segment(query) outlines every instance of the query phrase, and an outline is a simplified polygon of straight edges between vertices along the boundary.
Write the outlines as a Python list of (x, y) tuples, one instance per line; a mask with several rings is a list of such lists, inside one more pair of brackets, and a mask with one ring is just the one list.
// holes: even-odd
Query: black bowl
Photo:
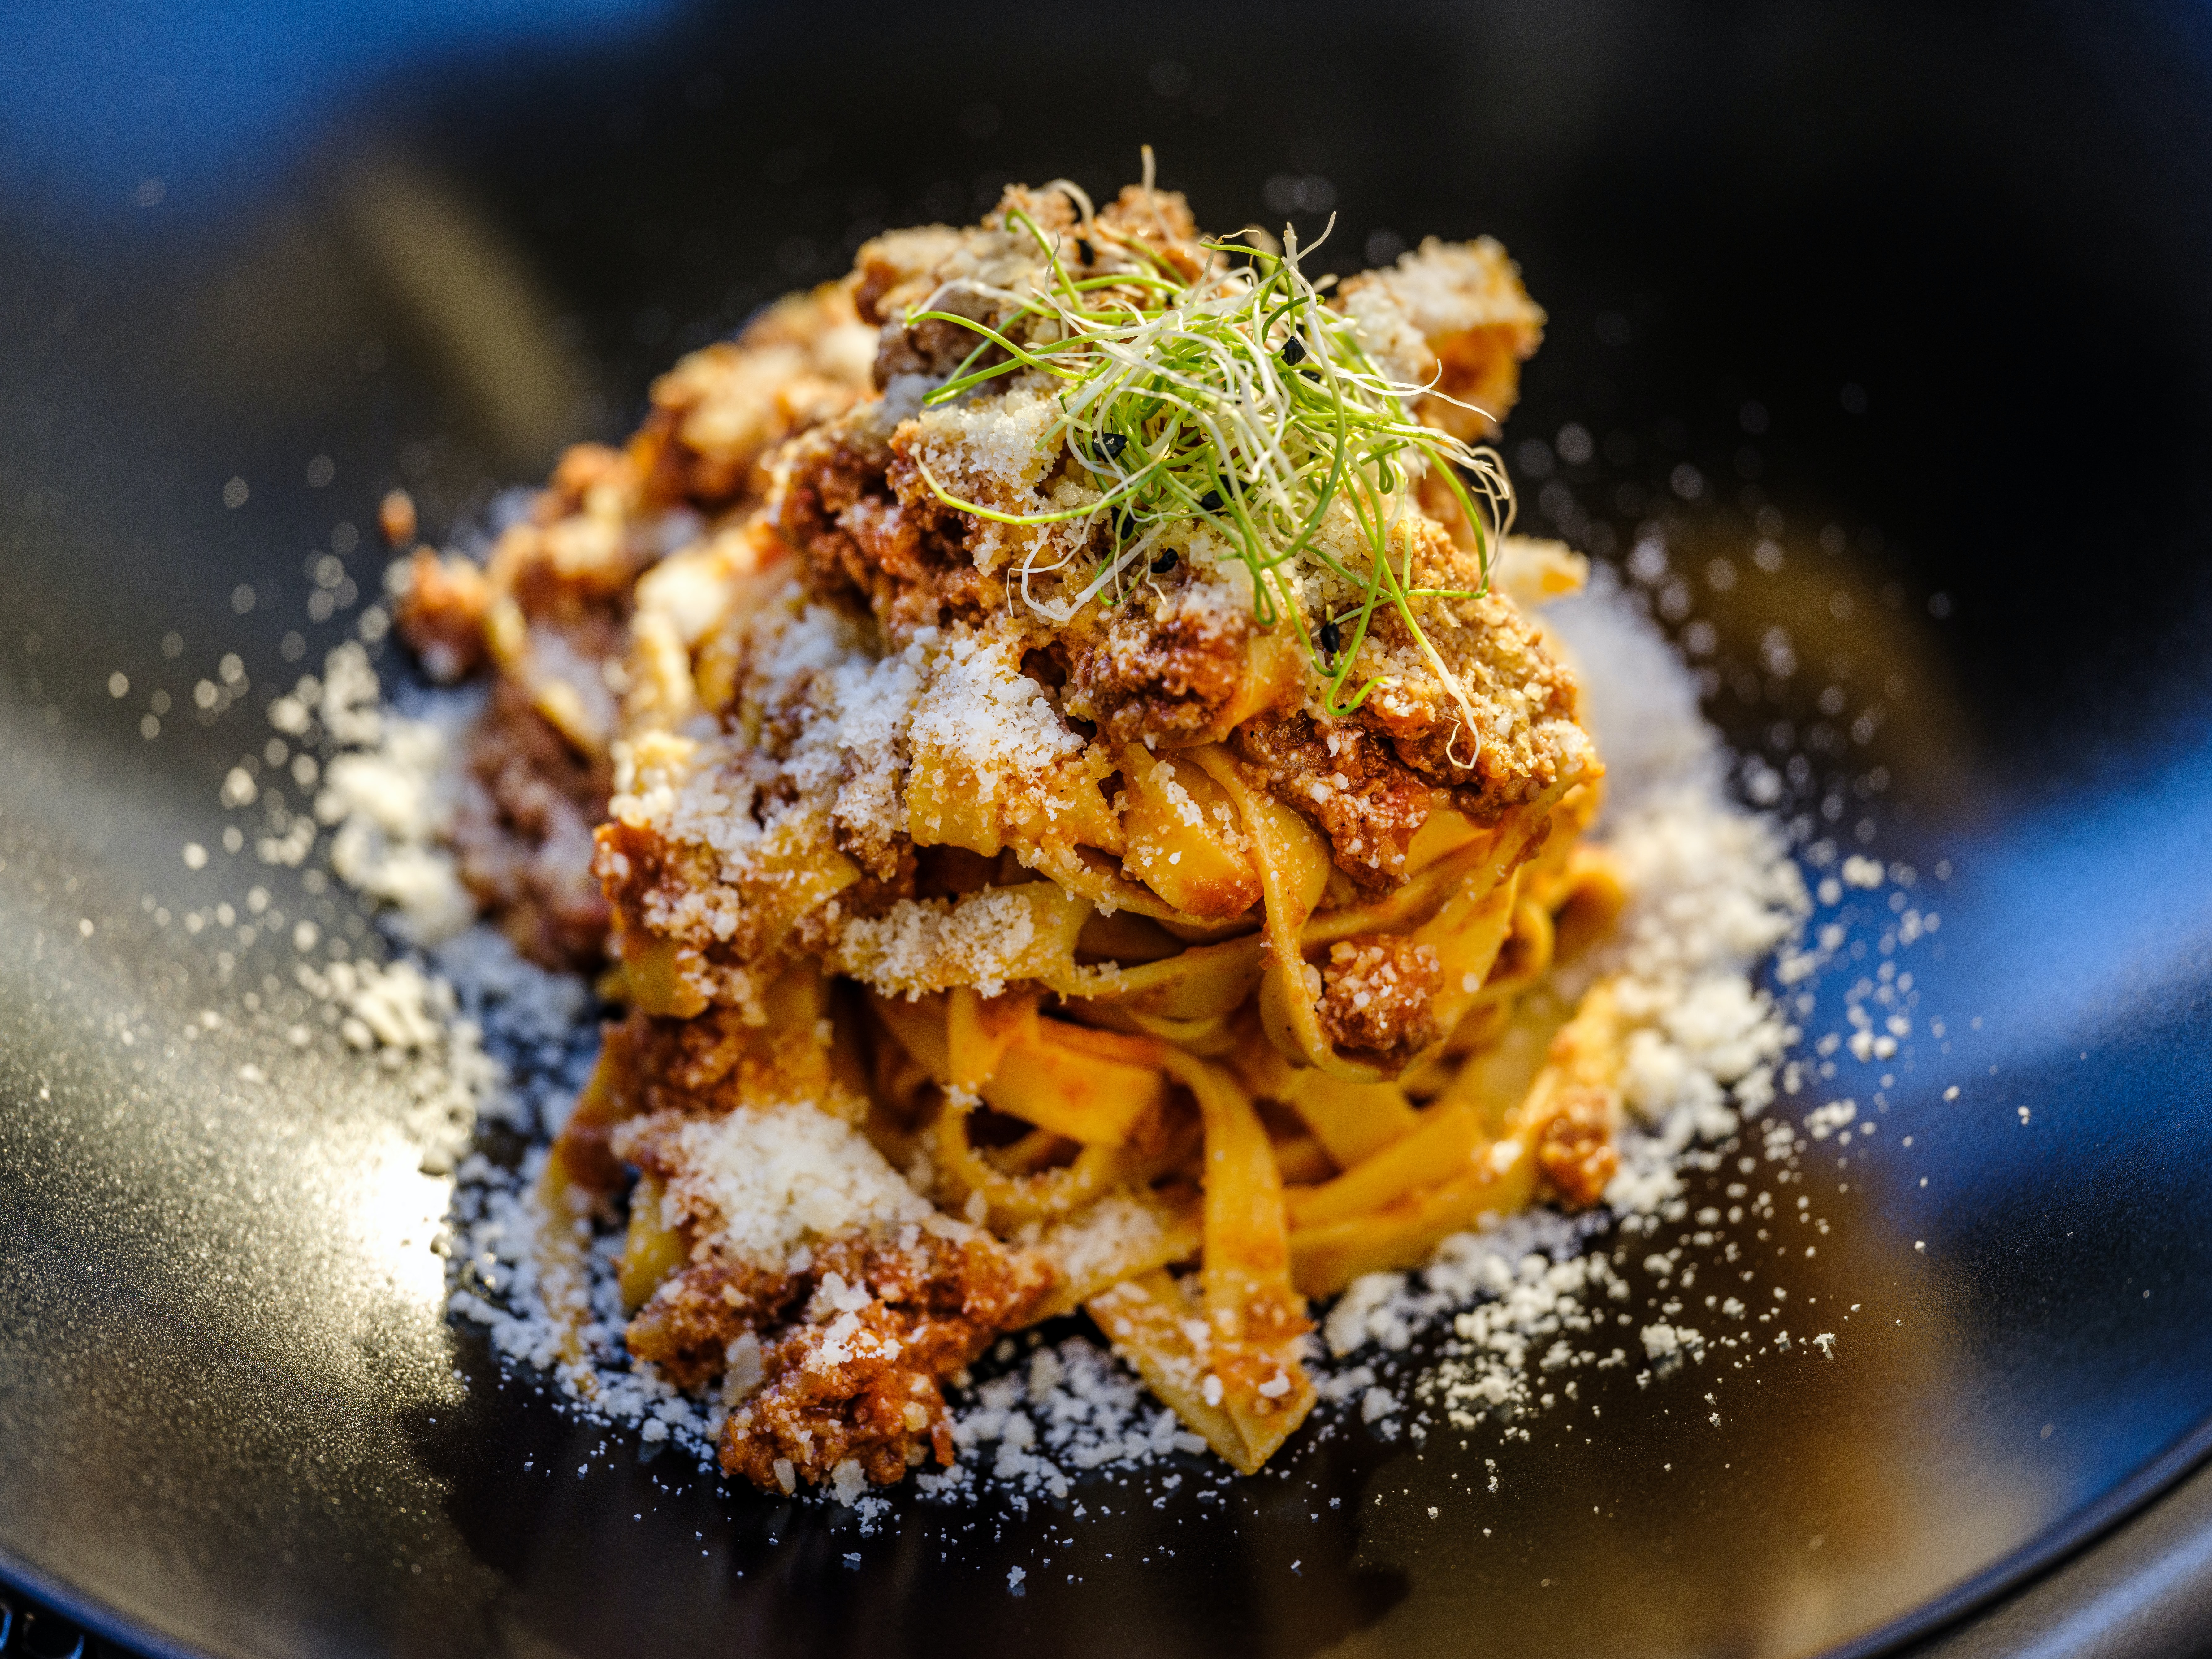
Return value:
[[(2184, 8), (1268, 8), (709, 12), (576, 0), (561, 9), (391, 5), (199, 19), (179, 10), (0, 23), (0, 1575), (157, 1652), (1102, 1651), (1799, 1654), (1897, 1645), (2021, 1582), (2157, 1494), (2212, 1439), (2212, 767), (2205, 761), (2212, 433), (2212, 33)], [(675, 1455), (574, 1419), (444, 1315), (444, 1263), (427, 1248), (448, 1194), (404, 1089), (305, 1029), (285, 936), (302, 921), (374, 951), (374, 923), (312, 873), (223, 852), (225, 771), (270, 737), (261, 710), (374, 597), (375, 501), (404, 483), (436, 531), (458, 533), (572, 437), (625, 431), (653, 370), (791, 284), (827, 277), (880, 224), (971, 215), (1008, 176), (1130, 177), (1143, 141), (1211, 224), (1339, 219), (1321, 261), (1349, 270), (1423, 233), (1500, 235), (1553, 318), (1508, 434), (1532, 526), (1623, 562), (1640, 538), (1666, 544), (1640, 589), (1709, 671), (1707, 705), (1783, 811), (1915, 877), (1917, 1008), (1900, 1052), (1826, 1081), (1881, 1132), (1808, 1150), (1831, 1230), (1784, 1281), (1838, 1342), (1639, 1388), (1623, 1370), (1524, 1444), (1385, 1442), (1348, 1421), (1219, 1497), (1097, 1476), (1062, 1505), (896, 1506), (880, 1523), (729, 1490)], [(2203, 1483), (1965, 1643), (2164, 1641), (2205, 1584)], [(1878, 957), (1888, 886), (1835, 904)], [(1824, 984), (1804, 1043), (1844, 1036), (1844, 975)]]

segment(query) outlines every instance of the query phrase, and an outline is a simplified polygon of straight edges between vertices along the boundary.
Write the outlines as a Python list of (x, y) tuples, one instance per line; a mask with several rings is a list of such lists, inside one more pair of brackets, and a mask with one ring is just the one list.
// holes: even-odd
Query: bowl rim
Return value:
[[(2201, 1468), (2212, 1468), (2212, 1418), (2207, 1418), (2110, 1489), (1963, 1582), (1879, 1627), (1804, 1659), (1875, 1659), (1948, 1634), (1959, 1634), (2051, 1569), (2086, 1554), (2130, 1520), (2154, 1508)], [(0, 1547), (0, 1587), (33, 1598), (95, 1636), (149, 1659), (222, 1659), (216, 1651), (156, 1632)], [(2152, 1658), (2163, 1632), (2154, 1621), (2139, 1621), (2136, 1631), (2098, 1629), (2096, 1651), (2109, 1659)], [(2148, 1578), (2160, 1558), (2128, 1561), (2115, 1551), (2110, 1570), (2120, 1583)], [(2069, 1587), (2085, 1606), (2112, 1593), (2101, 1572), (2078, 1587)]]

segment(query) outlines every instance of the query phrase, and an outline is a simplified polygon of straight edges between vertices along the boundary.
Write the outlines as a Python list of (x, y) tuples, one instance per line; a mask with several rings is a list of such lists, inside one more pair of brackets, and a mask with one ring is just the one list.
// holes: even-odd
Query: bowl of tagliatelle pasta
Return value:
[(330, 767), (341, 866), (433, 945), (472, 900), (541, 967), (590, 969), (620, 1014), (520, 1197), (489, 1176), (485, 1214), (533, 1239), (513, 1269), (466, 1279), (462, 1304), (592, 1402), (629, 1401), (770, 1492), (955, 1479), (963, 1433), (945, 1395), (1000, 1341), (1077, 1311), (1194, 1440), (1241, 1474), (1257, 1472), (1313, 1409), (1318, 1309), (1530, 1206), (1666, 1205), (1673, 1178), (1622, 1164), (1633, 1058), (1674, 1019), (1717, 1018), (1725, 1029), (1654, 1064), (1693, 1068), (1717, 1126), (1727, 1097), (1771, 1098), (1784, 1029), (1742, 973), (1802, 918), (1795, 871), (1707, 787), (1705, 832), (1743, 842), (1749, 933), (1644, 960), (1632, 873), (1657, 852), (1598, 837), (1606, 767), (1547, 603), (1583, 587), (1587, 562), (1560, 543), (1511, 537), (1512, 485), (1489, 449), (1543, 319), (1498, 244), (1426, 242), (1384, 269), (1316, 286), (1295, 233), (1212, 238), (1148, 173), (1099, 207), (1072, 181), (1013, 187), (973, 227), (891, 232), (862, 246), (851, 276), (788, 298), (656, 383), (653, 416), (625, 447), (576, 447), (483, 559), (415, 548), (392, 580), (397, 629), (452, 680), (492, 683), (455, 744), (450, 867), (422, 825), (392, 824), (375, 788), (416, 731), (398, 721)]
[[(2203, 1126), (2203, 787), (2185, 501), (2160, 484), (2212, 409), (2160, 296), (2195, 293), (2169, 249), (2110, 349), (2054, 364), (2019, 345), (2094, 310), (2044, 170), (1943, 229), (1909, 276), (1851, 263), (1916, 243), (1822, 64), (1891, 73), (1869, 44), (1698, 55), (1691, 103), (1631, 120), (1627, 92), (1680, 48), (1644, 24), (1584, 18), (1558, 40), (1437, 23), (1480, 112), (1422, 112), (1389, 90), (1431, 52), (1404, 19), (1372, 41), (1045, 53), (1080, 94), (1024, 91), (1046, 45), (1074, 26), (1031, 19), (977, 58), (925, 29), (897, 65), (830, 52), (816, 24), (641, 23), (635, 64), (552, 20), (548, 57), (466, 96), (412, 83), (283, 180), (216, 168), (237, 192), (198, 206), (186, 161), (134, 184), (121, 220), (40, 207), (78, 252), (15, 283), (44, 319), (0, 365), (0, 1577), (150, 1652), (1868, 1653), (1930, 1635), (2008, 1592), (2179, 1479), (2212, 1441)], [(1989, 1614), (2117, 1650), (2186, 1619), (2185, 1485), (2149, 1522)], [(2106, 578), (2047, 489), (2051, 380), (2077, 404), (2166, 410), (2112, 459), (2124, 556)], [(1338, 86), (1296, 135), (1258, 134), (1285, 88)], [(1692, 143), (1700, 118), (1734, 124), (1724, 164)]]

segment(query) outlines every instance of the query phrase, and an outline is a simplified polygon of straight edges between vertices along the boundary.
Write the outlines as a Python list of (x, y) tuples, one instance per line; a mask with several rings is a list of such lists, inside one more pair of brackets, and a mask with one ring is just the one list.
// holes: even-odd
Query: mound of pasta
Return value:
[(1620, 1023), (1603, 984), (1570, 1002), (1550, 969), (1605, 929), (1622, 896), (1601, 854), (1583, 842), (1602, 773), (1540, 603), (1580, 584), (1582, 562), (1559, 546), (1511, 538), (1504, 472), (1487, 449), (1544, 320), (1498, 245), (1426, 243), (1386, 270), (1310, 282), (1294, 244), (1200, 235), (1182, 198), (1143, 184), (1099, 207), (1073, 185), (1013, 188), (978, 226), (902, 230), (868, 243), (847, 280), (787, 301), (656, 384), (651, 418), (624, 449), (580, 447), (484, 562), (418, 550), (402, 592), (401, 623), (436, 671), (495, 670), (459, 824), (463, 874), (524, 950), (548, 963), (605, 964), (604, 992), (625, 1008), (546, 1168), (546, 1285), (582, 1318), (588, 1237), (618, 1219), (631, 1354), (726, 1404), (721, 1461), (765, 1486), (890, 1480), (954, 1450), (943, 1389), (1006, 1332), (1080, 1310), (1198, 1435), (1241, 1471), (1258, 1468), (1311, 1408), (1308, 1308), (1363, 1273), (1416, 1262), (1446, 1235), (1538, 1200), (1592, 1203), (1613, 1173)]

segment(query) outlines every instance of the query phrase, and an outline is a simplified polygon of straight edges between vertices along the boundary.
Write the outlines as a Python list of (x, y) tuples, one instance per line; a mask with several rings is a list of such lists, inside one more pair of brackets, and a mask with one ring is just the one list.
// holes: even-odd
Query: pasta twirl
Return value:
[(441, 564), (424, 568), (409, 625), (488, 659), (562, 745), (609, 774), (589, 865), (608, 923), (606, 994), (627, 1006), (546, 1167), (552, 1300), (584, 1318), (580, 1228), (625, 1226), (621, 1280), (632, 1352), (727, 1405), (723, 1462), (764, 1485), (890, 1479), (951, 1450), (941, 1388), (1005, 1331), (1082, 1310), (1193, 1430), (1240, 1471), (1264, 1463), (1310, 1410), (1310, 1300), (1540, 1195), (1589, 1203), (1607, 1178), (1626, 1024), (1604, 984), (1577, 995), (1572, 965), (1621, 905), (1620, 882), (1583, 837), (1604, 769), (1577, 716), (1575, 680), (1531, 604), (1579, 583), (1574, 555), (1507, 537), (1510, 491), (1487, 450), (1543, 321), (1495, 243), (1424, 248), (1329, 292), (1285, 254), (1200, 236), (1181, 198), (1139, 185), (1103, 207), (1059, 185), (1012, 188), (979, 226), (889, 234), (862, 248), (854, 274), (678, 366), (632, 446), (576, 461), (479, 592)]

